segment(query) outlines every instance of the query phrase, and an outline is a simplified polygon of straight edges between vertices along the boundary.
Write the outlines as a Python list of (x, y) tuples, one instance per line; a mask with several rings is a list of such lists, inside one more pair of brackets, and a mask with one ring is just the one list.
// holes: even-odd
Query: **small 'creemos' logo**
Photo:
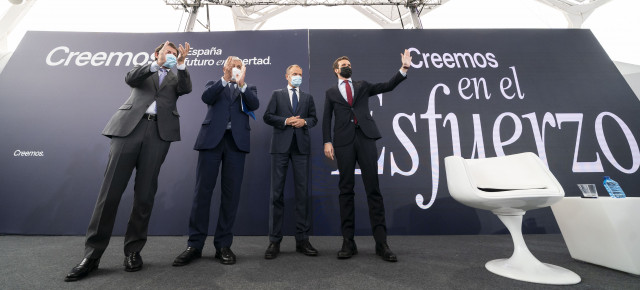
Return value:
[(42, 151), (30, 151), (16, 150), (13, 152), (13, 156), (18, 157), (44, 157), (44, 152)]

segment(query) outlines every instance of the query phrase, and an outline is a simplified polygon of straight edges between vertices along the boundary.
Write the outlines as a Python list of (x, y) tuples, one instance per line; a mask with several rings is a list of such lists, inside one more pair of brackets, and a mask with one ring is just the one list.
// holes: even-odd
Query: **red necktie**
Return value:
[[(350, 106), (354, 105), (353, 104), (353, 100), (352, 91), (348, 80), (345, 80), (344, 83), (347, 96), (347, 100)], [(353, 116), (354, 122), (354, 124), (357, 124), (357, 119), (355, 116), (355, 112)]]
[(347, 100), (350, 106), (353, 104), (353, 98), (351, 88), (349, 84), (348, 80), (345, 80), (344, 82), (347, 96)]

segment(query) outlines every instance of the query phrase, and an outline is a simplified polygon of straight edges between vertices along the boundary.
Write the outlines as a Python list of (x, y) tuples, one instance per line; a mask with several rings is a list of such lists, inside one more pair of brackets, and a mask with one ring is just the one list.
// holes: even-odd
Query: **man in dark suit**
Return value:
[(274, 91), (268, 106), (263, 117), (264, 122), (273, 127), (270, 150), (271, 156), (271, 174), (269, 236), (270, 243), (265, 253), (265, 259), (275, 259), (280, 251), (280, 243), (283, 237), (282, 232), (284, 205), (284, 187), (289, 163), (291, 159), (295, 184), (296, 250), (308, 256), (316, 256), (319, 252), (310, 244), (308, 235), (311, 225), (311, 198), (308, 185), (310, 146), (309, 130), (317, 123), (316, 112), (313, 97), (299, 89), (302, 82), (302, 69), (297, 65), (292, 65), (287, 68), (285, 77), (288, 82), (287, 88)]
[(217, 226), (213, 243), (216, 250), (215, 257), (223, 264), (235, 264), (236, 256), (230, 249), (233, 238), (232, 231), (239, 202), (246, 154), (250, 152), (250, 135), (249, 114), (245, 111), (255, 111), (259, 106), (256, 86), (245, 84), (246, 68), (241, 59), (237, 57), (228, 57), (223, 68), (223, 76), (218, 81), (209, 81), (202, 95), (203, 102), (207, 104), (208, 110), (195, 143), (194, 149), (199, 151), (196, 173), (196, 184), (189, 224), (189, 236), (187, 249), (174, 260), (173, 266), (183, 266), (200, 257), (208, 234), (211, 201), (220, 167), (222, 164), (221, 183), (221, 200)]
[[(345, 56), (336, 59), (333, 65), (334, 72), (338, 79), (338, 83), (326, 91), (325, 103), (323, 117), (323, 132), (324, 152), (326, 157), (332, 160), (336, 158), (339, 171), (339, 199), (343, 245), (337, 255), (339, 259), (347, 259), (358, 253), (354, 238), (355, 213), (354, 208), (354, 173), (356, 162), (359, 164), (368, 202), (370, 221), (376, 245), (376, 254), (381, 256), (385, 261), (396, 262), (398, 258), (390, 249), (387, 243), (387, 236), (383, 198), (379, 188), (377, 172), (377, 157), (376, 140), (382, 137), (370, 113), (368, 97), (391, 91), (401, 82), (406, 79), (406, 74), (411, 62), (411, 57), (407, 49), (401, 56), (403, 66), (388, 82), (374, 84), (364, 81), (351, 81), (352, 70), (350, 60)], [(333, 139), (330, 126), (334, 116)]]
[[(86, 236), (84, 259), (66, 276), (65, 281), (75, 281), (81, 279), (97, 268), (101, 257), (109, 242), (113, 228), (119, 203), (134, 168), (136, 169), (133, 207), (126, 231), (124, 248), (125, 258), (124, 262), (125, 270), (131, 272), (140, 270), (143, 264), (140, 253), (147, 240), (147, 230), (157, 188), (159, 171), (172, 141), (180, 141), (180, 126), (176, 103), (179, 96), (190, 93), (192, 89), (191, 79), (184, 62), (190, 47), (188, 42), (178, 48), (168, 41), (156, 48), (155, 55), (156, 61), (150, 64), (134, 67), (126, 76), (125, 81), (131, 88), (131, 95), (113, 116), (101, 134), (111, 138), (111, 144), (108, 165)], [(168, 71), (177, 64), (177, 74)]]

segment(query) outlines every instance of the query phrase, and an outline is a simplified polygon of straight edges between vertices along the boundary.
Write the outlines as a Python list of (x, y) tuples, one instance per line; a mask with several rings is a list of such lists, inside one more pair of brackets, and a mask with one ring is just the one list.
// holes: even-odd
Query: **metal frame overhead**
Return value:
[[(271, 18), (296, 6), (349, 6), (384, 28), (409, 28), (422, 29), (420, 17), (450, 0), (163, 0), (165, 4), (184, 11), (188, 16), (184, 31), (193, 31), (196, 21), (207, 30), (212, 30), (209, 15), (209, 6), (213, 5), (230, 7), (232, 12), (236, 30), (258, 30)], [(580, 28), (595, 9), (611, 1), (609, 0), (536, 0), (542, 3), (564, 12), (570, 28)], [(0, 19), (0, 25), (3, 29), (0, 33), (0, 53), (7, 53), (7, 37), (30, 9), (37, 0), (9, 0), (16, 5), (12, 5)], [(205, 7), (207, 15), (205, 24), (197, 19), (198, 12)]]
[[(196, 21), (210, 31), (209, 6), (226, 6), (231, 8), (236, 30), (258, 30), (271, 18), (296, 6), (349, 6), (384, 28), (422, 29), (420, 16), (449, 1), (450, 0), (163, 0), (165, 4), (184, 11), (188, 16), (184, 31), (193, 31)], [(570, 28), (580, 28), (593, 11), (611, 0), (536, 0), (544, 4), (563, 11), (568, 22)], [(201, 7), (206, 7), (207, 17), (206, 23), (199, 22), (196, 18)]]
[(14, 29), (22, 20), (32, 7), (36, 0), (18, 0), (14, 1), (8, 1), (13, 4), (4, 12), (6, 13), (0, 15), (0, 72), (2, 72), (12, 54), (8, 47), (8, 38), (10, 34)]
[(569, 28), (581, 28), (584, 22), (593, 12), (597, 8), (611, 0), (536, 0), (544, 4), (551, 6), (564, 12), (564, 14), (569, 24)]
[[(189, 14), (184, 31), (193, 31), (196, 21), (206, 28), (210, 30), (209, 13), (209, 6), (214, 5), (231, 7), (236, 30), (257, 30), (269, 19), (296, 6), (350, 6), (384, 28), (411, 28), (422, 29), (419, 16), (450, 0), (164, 0), (165, 4), (184, 11)], [(207, 23), (202, 23), (196, 20), (198, 12), (204, 6), (207, 11)]]

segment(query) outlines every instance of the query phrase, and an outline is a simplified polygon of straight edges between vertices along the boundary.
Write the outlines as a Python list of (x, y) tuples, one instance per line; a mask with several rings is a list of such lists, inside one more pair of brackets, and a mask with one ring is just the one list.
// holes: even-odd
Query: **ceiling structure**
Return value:
[(611, 0), (538, 0), (538, 1), (563, 11), (567, 19), (569, 24), (569, 28), (581, 28), (584, 22), (593, 12), (597, 8)]
[[(209, 7), (217, 5), (231, 7), (236, 30), (258, 30), (269, 19), (296, 6), (350, 6), (379, 25), (383, 28), (422, 28), (419, 16), (424, 13), (450, 0), (164, 0), (165, 4), (184, 11), (189, 14), (185, 31), (192, 31), (196, 21), (197, 15), (204, 7), (208, 15)], [(199, 23), (206, 28), (210, 29), (210, 23)]]
[[(226, 6), (232, 8), (235, 30), (258, 30), (271, 18), (296, 6), (350, 6), (383, 28), (422, 29), (420, 17), (450, 0), (163, 0), (166, 4), (178, 10), (183, 10), (188, 16), (184, 31), (193, 31), (196, 22), (208, 30), (212, 29), (209, 16), (209, 6)], [(562, 11), (567, 19), (570, 28), (580, 28), (593, 11), (611, 0), (536, 0), (542, 3)], [(207, 14), (207, 19), (205, 23), (197, 20), (197, 16), (203, 9)]]
[[(258, 30), (270, 19), (294, 7), (325, 6), (349, 6), (384, 29), (390, 28), (421, 29), (422, 25), (420, 17), (436, 9), (450, 0), (162, 0), (166, 5), (182, 11), (188, 17), (183, 31), (193, 31), (196, 24), (203, 26), (206, 30), (211, 30), (211, 22), (209, 16), (209, 6), (225, 6), (231, 9), (235, 30)], [(580, 28), (593, 11), (611, 0), (535, 0), (539, 2), (559, 10), (563, 12), (570, 28)], [(8, 0), (12, 4), (0, 20), (0, 52), (7, 52), (7, 37), (32, 7), (36, 0)], [(206, 13), (206, 21), (198, 20), (198, 13)], [(162, 2), (158, 1), (158, 5), (162, 5)]]

